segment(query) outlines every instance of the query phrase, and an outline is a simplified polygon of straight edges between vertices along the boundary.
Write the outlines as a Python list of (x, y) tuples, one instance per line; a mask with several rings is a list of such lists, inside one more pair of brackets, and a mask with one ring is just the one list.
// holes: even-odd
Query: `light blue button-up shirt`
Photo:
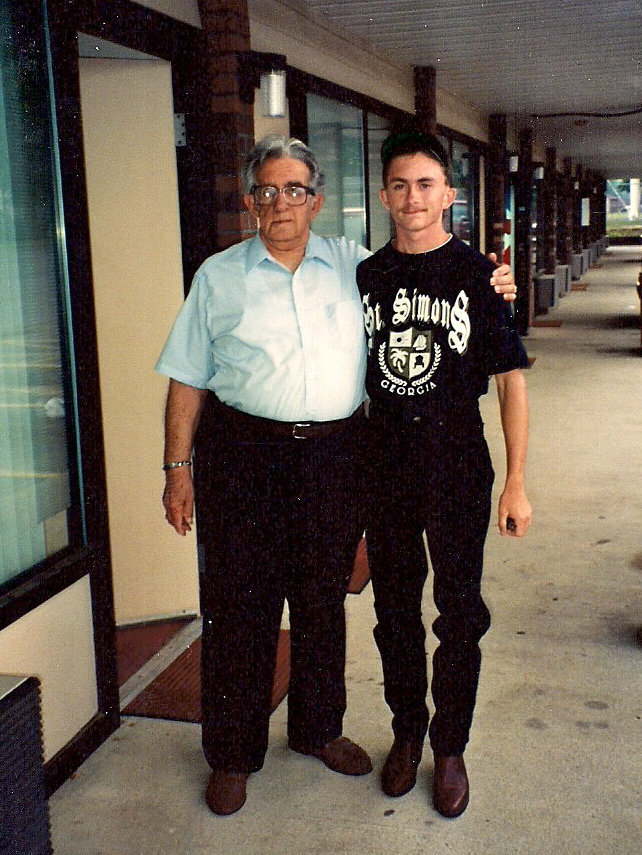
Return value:
[(208, 258), (195, 274), (193, 284), (156, 365), (157, 372), (196, 388), (212, 390), (223, 403), (250, 414), (283, 421), (321, 421), (346, 418), (364, 401), (366, 350), (360, 298), (356, 285), (355, 273), (358, 263), (371, 253), (351, 240), (322, 238), (311, 233), (303, 260), (294, 274), (275, 261), (258, 235)]

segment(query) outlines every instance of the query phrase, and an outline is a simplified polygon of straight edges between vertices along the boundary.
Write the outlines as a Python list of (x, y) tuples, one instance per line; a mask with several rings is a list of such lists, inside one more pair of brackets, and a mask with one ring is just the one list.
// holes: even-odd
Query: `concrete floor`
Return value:
[[(344, 731), (371, 752), (376, 770), (366, 778), (349, 779), (328, 771), (320, 762), (288, 752), (285, 733), (286, 703), (273, 714), (270, 748), (263, 771), (249, 779), (247, 806), (230, 818), (216, 818), (202, 800), (209, 773), (200, 751), (199, 726), (131, 718), (49, 801), (55, 855), (228, 855), (355, 855), (632, 855), (642, 850), (640, 737), (642, 706), (642, 648), (636, 644), (636, 628), (642, 624), (640, 521), (642, 517), (641, 391), (642, 387), (638, 298), (634, 289), (642, 248), (610, 248), (584, 278), (588, 290), (567, 294), (547, 317), (563, 321), (561, 328), (534, 327), (525, 342), (535, 366), (526, 373), (532, 413), (528, 485), (535, 520), (526, 540), (501, 539), (493, 529), (488, 537), (484, 591), (495, 622), (483, 643), (484, 660), (476, 717), (466, 759), (471, 780), (471, 803), (464, 816), (451, 822), (436, 815), (430, 803), (431, 756), (426, 751), (416, 788), (402, 799), (388, 799), (380, 793), (378, 776), (391, 741), (389, 714), (382, 698), (380, 663), (372, 639), (373, 615), (371, 587), (348, 599), (348, 709)], [(483, 401), (487, 430), (500, 485), (503, 479), (503, 448), (494, 391)], [(430, 622), (434, 610), (426, 586), (425, 619)]]

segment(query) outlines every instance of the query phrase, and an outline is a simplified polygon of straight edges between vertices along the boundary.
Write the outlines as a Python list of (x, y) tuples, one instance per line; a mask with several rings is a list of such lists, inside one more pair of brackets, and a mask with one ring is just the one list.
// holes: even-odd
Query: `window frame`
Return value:
[[(0, 631), (86, 575), (91, 552), (85, 534), (80, 445), (79, 440), (80, 425), (76, 415), (76, 385), (73, 378), (74, 365), (82, 370), (80, 357), (73, 352), (69, 327), (71, 311), (66, 273), (66, 247), (63, 238), (59, 237), (55, 249), (59, 274), (59, 284), (62, 293), (59, 314), (61, 321), (59, 345), (64, 358), (61, 366), (65, 400), (68, 404), (67, 429), (68, 459), (71, 502), (67, 518), (68, 534), (68, 545), (15, 575), (0, 585)], [(35, 0), (13, 5), (11, 11), (18, 51), (28, 64), (34, 63), (34, 53), (44, 66), (47, 87), (48, 133), (51, 158), (52, 207), (56, 221), (56, 232), (62, 235), (64, 213), (60, 204), (62, 181), (57, 146), (50, 61), (48, 54), (48, 32), (41, 5)]]

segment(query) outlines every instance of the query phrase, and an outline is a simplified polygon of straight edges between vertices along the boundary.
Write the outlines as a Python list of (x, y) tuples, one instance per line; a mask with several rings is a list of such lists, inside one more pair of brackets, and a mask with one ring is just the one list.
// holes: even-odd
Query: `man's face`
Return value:
[[(311, 223), (315, 219), (323, 204), (323, 195), (308, 196), (304, 204), (296, 206), (288, 203), (283, 194), (279, 193), (273, 205), (257, 205), (252, 195), (248, 194), (244, 196), (244, 203), (252, 215), (257, 218), (260, 236), (268, 248), (283, 252), (303, 246), (307, 243)], [(262, 186), (270, 185), (280, 189), (288, 185), (309, 186), (311, 178), (309, 168), (301, 161), (291, 158), (271, 158), (264, 163), (258, 172), (257, 184)]]
[(425, 231), (438, 231), (442, 229), (442, 215), (453, 203), (456, 191), (448, 185), (444, 171), (440, 163), (422, 153), (396, 156), (390, 163), (386, 185), (380, 192), (380, 198), (384, 206), (390, 213), (398, 233), (403, 232), (416, 234)]

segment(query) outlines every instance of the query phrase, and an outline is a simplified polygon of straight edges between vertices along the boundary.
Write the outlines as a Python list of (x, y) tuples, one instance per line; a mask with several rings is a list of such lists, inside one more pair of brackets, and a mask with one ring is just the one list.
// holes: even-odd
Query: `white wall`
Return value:
[(119, 625), (199, 611), (195, 531), (182, 539), (165, 522), (161, 501), (164, 478), (161, 468), (163, 452), (163, 413), (167, 381), (152, 370), (183, 298), (183, 283), (170, 64), (163, 61), (85, 59), (81, 61), (81, 95), (97, 329), (116, 620)]
[(93, 717), (98, 710), (96, 689), (94, 649), (90, 591), (88, 576), (79, 581), (0, 632), (0, 673), (13, 675), (36, 676), (41, 682), (43, 733), (45, 760), (49, 759), (67, 744)]

